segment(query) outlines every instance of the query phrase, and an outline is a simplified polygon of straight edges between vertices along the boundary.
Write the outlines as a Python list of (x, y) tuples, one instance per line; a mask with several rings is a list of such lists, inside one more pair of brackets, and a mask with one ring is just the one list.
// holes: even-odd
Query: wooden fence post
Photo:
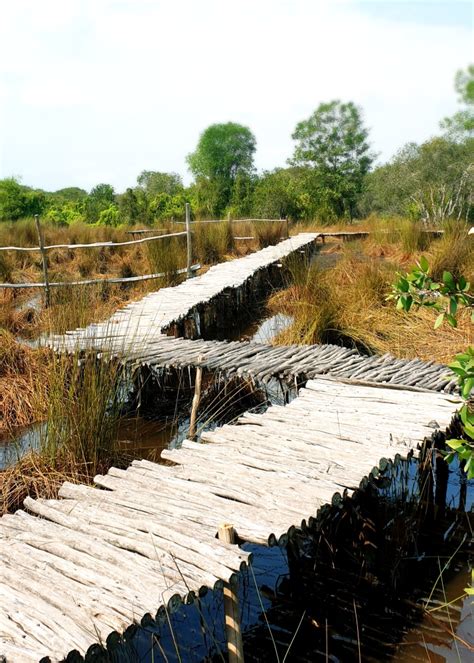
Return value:
[(286, 230), (286, 237), (288, 240), (289, 236), (289, 224), (288, 217), (285, 218)]
[[(225, 623), (228, 649), (228, 659), (229, 663), (244, 663), (243, 644), (241, 630), (237, 588), (228, 583), (224, 583), (224, 590), (223, 588), (224, 600)], [(220, 525), (218, 532), (218, 539), (226, 543), (235, 543), (235, 528), (230, 524), (224, 523)]]
[(45, 307), (48, 308), (51, 302), (50, 293), (48, 274), (47, 259), (47, 253), (44, 247), (44, 240), (39, 218), (39, 214), (35, 214), (34, 217), (39, 241), (39, 245), (42, 258), (42, 262), (43, 272), (45, 287)]
[(187, 277), (188, 279), (192, 277), (192, 272), (191, 268), (192, 264), (192, 240), (190, 222), (190, 204), (186, 202), (185, 206), (186, 216), (186, 222), (187, 244)]
[(195, 390), (193, 398), (191, 411), (189, 433), (189, 439), (194, 440), (196, 436), (196, 428), (197, 414), (199, 406), (201, 394), (202, 372), (202, 368), (201, 364), (203, 356), (199, 355), (198, 362), (196, 370), (195, 383)]

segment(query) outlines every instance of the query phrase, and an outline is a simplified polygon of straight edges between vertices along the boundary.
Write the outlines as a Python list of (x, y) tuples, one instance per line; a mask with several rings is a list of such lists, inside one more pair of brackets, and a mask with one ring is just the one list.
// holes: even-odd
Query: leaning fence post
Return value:
[(192, 242), (190, 222), (190, 203), (185, 203), (186, 221), (187, 245), (187, 278), (190, 278), (192, 276), (192, 272), (191, 268), (192, 264)]
[(51, 302), (50, 293), (49, 281), (48, 276), (47, 257), (47, 253), (44, 246), (44, 240), (38, 213), (34, 215), (39, 242), (39, 246), (42, 258), (42, 264), (45, 287), (45, 308), (49, 307)]
[[(228, 649), (228, 659), (229, 663), (244, 663), (243, 644), (241, 630), (237, 588), (230, 583), (224, 583), (224, 590), (223, 588), (224, 600), (225, 623)], [(235, 529), (230, 523), (224, 523), (219, 526), (218, 533), (218, 539), (226, 543), (235, 543)]]

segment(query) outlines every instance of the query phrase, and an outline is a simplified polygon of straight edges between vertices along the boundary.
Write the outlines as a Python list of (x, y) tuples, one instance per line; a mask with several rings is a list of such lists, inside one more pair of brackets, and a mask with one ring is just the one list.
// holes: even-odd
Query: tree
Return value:
[(374, 158), (367, 141), (368, 131), (363, 124), (360, 110), (353, 102), (344, 103), (337, 100), (327, 103), (322, 103), (307, 120), (298, 123), (292, 137), (297, 142), (291, 163), (296, 166), (308, 167), (318, 172), (319, 192), (328, 207), (328, 212), (332, 212), (337, 219), (346, 216), (350, 219), (354, 216), (358, 199), (363, 189), (364, 179), (369, 170)]
[(402, 148), (390, 162), (377, 168), (367, 176), (365, 190), (361, 204), (361, 211), (366, 215), (370, 213), (407, 215), (431, 224), (437, 224), (448, 218), (458, 220), (471, 220), (474, 215), (473, 198), (472, 194), (474, 181), (474, 139), (468, 139), (463, 142), (455, 141), (445, 137), (436, 137), (420, 145), (411, 143)]
[(456, 73), (455, 80), (455, 88), (459, 96), (459, 102), (466, 107), (459, 111), (449, 118), (445, 118), (441, 123), (441, 127), (445, 129), (448, 135), (451, 139), (460, 140), (467, 137), (474, 137), (474, 65), (469, 65), (466, 70), (460, 70)]
[(137, 178), (137, 182), (140, 187), (146, 191), (147, 195), (151, 198), (163, 193), (173, 196), (183, 191), (183, 184), (181, 176), (179, 174), (171, 172), (172, 173), (143, 170)]
[(300, 206), (301, 200), (301, 189), (295, 171), (298, 169), (288, 169), (278, 168), (272, 171), (265, 171), (259, 179), (255, 189), (254, 198), (254, 212), (258, 217), (267, 218), (289, 218), (293, 220), (301, 218), (302, 214), (302, 210)]
[(111, 185), (102, 183), (93, 188), (90, 192), (85, 204), (85, 213), (87, 222), (94, 223), (98, 221), (100, 213), (108, 208), (115, 203), (115, 193), (114, 189)]
[(125, 192), (117, 197), (120, 216), (120, 221), (129, 225), (140, 224), (148, 224), (151, 220), (151, 214), (149, 198), (144, 190), (139, 187), (135, 188), (127, 188)]
[(27, 214), (28, 205), (26, 193), (27, 189), (23, 186), (14, 178), (7, 178), (0, 181), (0, 220), (15, 220)]
[(78, 187), (66, 187), (49, 194), (51, 198), (62, 201), (73, 202), (77, 202), (85, 200), (87, 197), (87, 191)]
[(212, 194), (212, 212), (219, 215), (230, 202), (233, 186), (238, 175), (251, 175), (254, 170), (253, 160), (256, 147), (256, 140), (249, 128), (236, 123), (229, 122), (224, 124), (215, 124), (210, 126), (201, 134), (195, 151), (187, 156), (187, 161), (190, 169), (196, 179), (196, 184), (202, 183), (203, 188), (208, 188)]

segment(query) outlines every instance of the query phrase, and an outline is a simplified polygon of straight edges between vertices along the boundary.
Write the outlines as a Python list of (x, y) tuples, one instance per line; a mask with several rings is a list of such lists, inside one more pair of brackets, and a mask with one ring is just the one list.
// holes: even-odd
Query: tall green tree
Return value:
[(22, 217), (29, 216), (42, 213), (46, 207), (46, 197), (44, 192), (40, 190), (34, 190), (21, 184), (17, 179), (11, 177), (0, 180), (0, 220), (16, 220)]
[(125, 192), (117, 197), (121, 223), (125, 223), (130, 225), (139, 224), (149, 224), (152, 219), (151, 207), (149, 198), (144, 190), (139, 187), (134, 188), (127, 188)]
[(293, 157), (290, 161), (293, 165), (311, 168), (317, 173), (319, 195), (328, 217), (341, 218), (345, 216), (350, 219), (354, 216), (358, 199), (363, 189), (364, 179), (369, 170), (374, 158), (368, 142), (368, 131), (364, 125), (360, 109), (352, 102), (344, 103), (337, 100), (327, 103), (321, 103), (308, 119), (298, 123), (292, 137), (297, 142)]
[(211, 125), (201, 134), (195, 151), (187, 156), (187, 160), (189, 167), (195, 178), (198, 186), (212, 194), (212, 213), (220, 215), (230, 202), (236, 178), (240, 175), (251, 175), (254, 170), (254, 155), (256, 147), (256, 141), (255, 137), (249, 128), (236, 123), (228, 122), (229, 123)]
[(116, 198), (114, 188), (109, 184), (101, 183), (94, 187), (90, 192), (85, 204), (85, 214), (87, 222), (94, 223), (98, 221), (101, 212), (107, 209), (116, 202)]
[(460, 70), (456, 73), (455, 80), (455, 88), (459, 96), (459, 102), (465, 107), (450, 117), (444, 119), (441, 123), (442, 128), (446, 129), (448, 136), (452, 139), (462, 140), (469, 137), (474, 138), (474, 64), (468, 66), (466, 70)]
[(462, 142), (443, 137), (435, 137), (420, 145), (409, 143), (388, 163), (376, 168), (367, 176), (366, 187), (360, 207), (363, 214), (367, 215), (373, 212), (380, 214), (409, 216), (435, 225), (446, 219), (463, 220), (471, 221), (474, 217), (474, 139), (468, 139)]
[(137, 182), (140, 187), (146, 191), (147, 195), (151, 198), (163, 193), (173, 196), (183, 191), (183, 182), (181, 177), (179, 174), (172, 172), (164, 172), (143, 170), (137, 178)]

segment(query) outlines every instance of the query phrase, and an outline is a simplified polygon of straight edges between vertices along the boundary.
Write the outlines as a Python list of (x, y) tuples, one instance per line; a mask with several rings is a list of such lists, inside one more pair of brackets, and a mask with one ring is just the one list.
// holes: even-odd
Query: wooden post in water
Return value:
[(51, 302), (50, 293), (49, 281), (48, 276), (47, 257), (47, 253), (44, 247), (44, 240), (38, 213), (34, 215), (38, 237), (40, 250), (42, 258), (42, 262), (43, 274), (45, 286), (45, 307), (48, 308)]
[(187, 277), (188, 279), (192, 277), (192, 272), (191, 268), (192, 264), (192, 240), (190, 223), (190, 204), (186, 202), (185, 207), (186, 218), (187, 248)]
[(195, 385), (195, 390), (192, 403), (191, 414), (190, 418), (189, 439), (194, 440), (196, 436), (196, 428), (197, 414), (199, 406), (201, 394), (202, 372), (202, 367), (201, 365), (202, 357), (203, 356), (199, 355), (198, 362), (196, 370)]
[[(238, 601), (237, 587), (233, 586), (229, 583), (224, 583), (224, 590), (223, 588), (224, 600), (225, 623), (228, 649), (228, 659), (229, 663), (244, 663), (243, 646), (240, 621), (239, 600)], [(235, 544), (235, 529), (230, 523), (224, 523), (220, 525), (218, 532), (218, 539), (226, 543)]]

